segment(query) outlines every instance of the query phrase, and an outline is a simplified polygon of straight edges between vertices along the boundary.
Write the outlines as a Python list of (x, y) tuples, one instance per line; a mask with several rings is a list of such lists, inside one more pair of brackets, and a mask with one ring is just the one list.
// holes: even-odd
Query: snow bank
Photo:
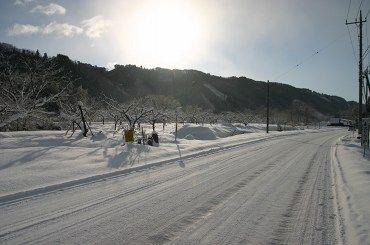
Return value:
[(370, 154), (368, 151), (366, 156), (363, 156), (363, 149), (360, 144), (359, 140), (350, 134), (342, 138), (332, 152), (333, 165), (335, 170), (335, 174), (338, 181), (339, 203), (341, 209), (345, 220), (345, 235), (348, 244), (370, 244), (370, 160)]

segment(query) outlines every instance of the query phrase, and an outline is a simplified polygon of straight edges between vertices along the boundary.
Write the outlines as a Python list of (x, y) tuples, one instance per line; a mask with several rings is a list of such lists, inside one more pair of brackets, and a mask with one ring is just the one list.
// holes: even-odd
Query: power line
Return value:
[[(368, 50), (370, 45), (369, 43), (368, 28), (368, 22), (365, 22), (365, 26), (366, 40), (366, 45), (369, 47), (367, 48)], [(365, 19), (365, 20), (367, 19), (367, 15), (369, 14), (370, 9), (369, 7), (369, 11), (368, 11), (366, 16)], [(370, 56), (368, 56), (368, 64), (370, 61)]]
[(366, 15), (365, 14), (365, 18), (367, 18), (370, 12), (370, 8), (369, 8)]
[(351, 4), (351, 0), (349, 2), (349, 4), (347, 12), (346, 21), (348, 18), (348, 17), (350, 9)]
[(364, 53), (363, 54), (363, 59), (364, 61), (368, 53), (370, 45), (368, 43), (367, 27), (367, 22), (365, 22), (365, 29), (366, 43), (367, 48), (366, 49)]
[[(368, 34), (367, 29), (367, 21), (366, 23), (366, 40), (368, 47), (367, 49), (369, 49), (370, 44), (369, 43), (369, 38), (367, 32)], [(370, 60), (370, 56), (366, 56), (368, 57), (368, 65), (366, 66), (369, 66)]]
[(352, 48), (353, 55), (355, 60), (357, 59), (354, 47), (353, 41), (351, 35), (350, 30), (347, 24), (346, 28), (347, 26), (348, 33), (350, 40)]
[(356, 19), (357, 19), (360, 12), (362, 6), (363, 0), (361, 0), (358, 10), (356, 15)]
[(293, 66), (286, 71), (274, 78), (274, 80), (276, 80), (284, 76), (297, 68), (301, 66), (306, 62), (311, 59), (315, 56), (323, 51), (328, 48), (343, 37), (344, 36), (347, 34), (343, 33), (334, 39), (326, 45), (319, 49), (302, 60), (298, 63)]
[(364, 61), (366, 57), (368, 53), (368, 51), (370, 46), (368, 46), (363, 55), (363, 59)]
[(363, 55), (363, 59), (365, 62), (365, 59), (368, 53), (370, 45), (369, 46), (368, 39), (368, 35), (367, 26), (367, 22), (365, 22), (365, 29), (366, 45), (367, 47)]
[[(352, 49), (352, 51), (354, 59), (355, 60), (357, 59), (355, 50), (353, 42), (351, 33), (349, 28), (348, 25), (346, 25), (348, 33), (348, 34), (350, 41)], [(350, 8), (351, 8), (351, 4), (352, 0), (350, 0), (349, 3), (347, 11), (346, 22), (347, 22), (349, 14)]]

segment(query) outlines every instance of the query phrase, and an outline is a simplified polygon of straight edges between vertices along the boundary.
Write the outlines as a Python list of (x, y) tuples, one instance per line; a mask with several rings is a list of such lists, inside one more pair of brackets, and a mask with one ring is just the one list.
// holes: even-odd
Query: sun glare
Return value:
[(202, 24), (200, 18), (192, 8), (188, 4), (172, 1), (166, 2), (158, 2), (154, 5), (142, 7), (135, 15), (132, 28), (133, 28), (131, 48), (136, 60), (144, 64), (154, 64), (169, 67), (173, 67), (187, 65), (191, 62), (192, 58), (195, 57), (202, 43)]

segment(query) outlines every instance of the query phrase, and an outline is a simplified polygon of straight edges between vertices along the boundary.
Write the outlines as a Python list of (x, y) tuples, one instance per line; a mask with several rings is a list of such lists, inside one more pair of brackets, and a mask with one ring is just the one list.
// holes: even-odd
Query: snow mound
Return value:
[(188, 125), (184, 125), (183, 127), (178, 130), (178, 138), (182, 139), (186, 139), (190, 140), (194, 139), (199, 140), (214, 140), (218, 138), (213, 130), (212, 130), (208, 127), (202, 126)]
[(200, 125), (190, 124), (186, 124), (179, 128), (178, 133), (178, 139), (197, 140), (215, 140), (220, 138), (224, 138), (240, 134), (260, 132), (264, 130), (263, 127), (254, 126), (248, 125), (247, 126), (240, 124), (225, 123), (221, 124), (217, 124), (213, 125), (208, 124)]

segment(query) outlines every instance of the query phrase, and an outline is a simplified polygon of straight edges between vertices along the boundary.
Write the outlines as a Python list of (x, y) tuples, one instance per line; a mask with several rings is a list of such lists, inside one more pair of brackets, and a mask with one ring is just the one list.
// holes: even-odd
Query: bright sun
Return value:
[(188, 65), (200, 49), (202, 36), (202, 25), (201, 20), (194, 10), (188, 4), (172, 1), (160, 2), (156, 1), (153, 5), (143, 7), (138, 11), (132, 26), (131, 48), (132, 54), (136, 56), (135, 60), (144, 64), (151, 64), (157, 66), (175, 67), (177, 66)]

